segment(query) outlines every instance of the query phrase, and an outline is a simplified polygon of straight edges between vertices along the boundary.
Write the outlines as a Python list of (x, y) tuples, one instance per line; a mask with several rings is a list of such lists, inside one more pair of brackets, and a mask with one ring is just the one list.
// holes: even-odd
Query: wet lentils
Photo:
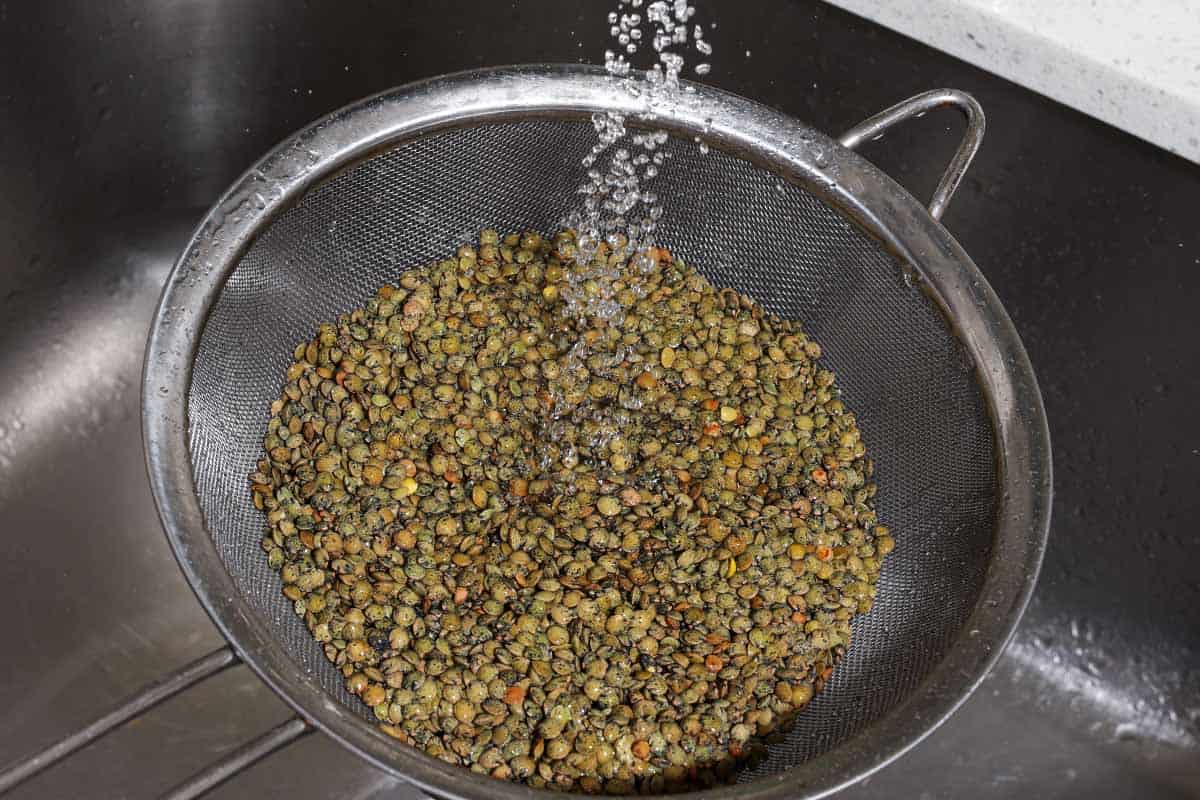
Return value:
[[(850, 642), (850, 620), (871, 607), (882, 559), (894, 543), (873, 512), (872, 468), (855, 422), (812, 340), (747, 297), (714, 286), (661, 248), (639, 263), (619, 263), (602, 245), (589, 268), (577, 269), (573, 236), (501, 235), (489, 230), (453, 258), (412, 270), (295, 349), (282, 394), (273, 406), (251, 495), (270, 523), (263, 544), (270, 565), (281, 572), (283, 592), (346, 681), (390, 735), (452, 764), (541, 787), (614, 793), (670, 791), (727, 780), (738, 762), (761, 756), (764, 738), (779, 730), (819, 691)], [(592, 296), (603, 298), (605, 313), (580, 313)]]

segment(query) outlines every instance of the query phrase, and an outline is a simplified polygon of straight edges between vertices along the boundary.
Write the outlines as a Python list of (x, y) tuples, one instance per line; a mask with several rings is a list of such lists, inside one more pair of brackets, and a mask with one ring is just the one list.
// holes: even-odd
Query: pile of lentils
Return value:
[[(589, 792), (630, 793), (691, 789), (728, 780), (739, 765), (754, 761), (822, 687), (850, 643), (852, 617), (870, 610), (882, 559), (895, 544), (873, 510), (872, 469), (852, 413), (843, 406), (831, 372), (819, 366), (820, 347), (799, 329), (730, 289), (720, 290), (664, 249), (654, 248), (638, 269), (602, 244), (584, 271), (574, 235), (500, 235), (489, 229), (454, 258), (412, 269), (297, 347), (264, 437), (265, 456), (251, 478), (253, 500), (270, 522), (262, 545), (294, 609), (387, 734), (448, 762), (534, 786)], [(604, 289), (621, 313), (594, 317), (568, 312), (568, 300)], [(607, 288), (572, 280), (599, 264), (614, 278)]]

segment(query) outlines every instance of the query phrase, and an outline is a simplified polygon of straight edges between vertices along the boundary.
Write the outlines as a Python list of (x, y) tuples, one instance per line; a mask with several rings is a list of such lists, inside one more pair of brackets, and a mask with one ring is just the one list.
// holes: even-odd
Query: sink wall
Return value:
[[(604, 51), (607, 3), (243, 2), (239, 1), (65, 2), (0, 4), (0, 386), (0, 607), (7, 610), (0, 674), (0, 762), (18, 757), (89, 720), (154, 676), (222, 644), (174, 564), (150, 500), (141, 455), (138, 388), (146, 327), (169, 265), (208, 203), (255, 158), (295, 128), (348, 101), (419, 77), (493, 63), (594, 60)], [(1194, 515), (1200, 481), (1197, 306), (1200, 301), (1200, 168), (988, 74), (817, 2), (750, 2), (701, 5), (697, 21), (716, 21), (712, 82), (771, 104), (834, 134), (902, 97), (944, 84), (974, 92), (989, 113), (985, 146), (944, 219), (996, 288), (1025, 341), (1045, 394), (1055, 452), (1056, 500), (1049, 552), (1031, 610), (997, 669), (959, 713), (912, 753), (846, 793), (845, 797), (1179, 797), (1200, 795), (1200, 578)], [(13, 797), (150, 797), (287, 715), (284, 705), (240, 667), (163, 706), (14, 793)], [(292, 798), (416, 796), (322, 737), (313, 735), (221, 788), (215, 796), (240, 797), (287, 791)], [(958, 119), (934, 114), (871, 145), (865, 153), (925, 198), (957, 142)]]

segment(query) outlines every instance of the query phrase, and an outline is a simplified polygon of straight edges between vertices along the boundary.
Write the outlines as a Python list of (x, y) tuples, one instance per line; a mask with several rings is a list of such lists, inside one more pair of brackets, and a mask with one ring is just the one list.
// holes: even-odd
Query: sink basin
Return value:
[[(8, 635), (0, 665), (1, 763), (40, 748), (90, 720), (153, 678), (223, 644), (173, 562), (151, 501), (141, 456), (138, 389), (147, 326), (166, 273), (207, 205), (255, 158), (298, 126), (348, 101), (419, 77), (492, 63), (594, 59), (604, 50), (606, 3), (473, 3), (115, 2), (0, 5), (0, 392), (0, 591)], [(959, 712), (911, 753), (842, 795), (846, 797), (1186, 797), (1200, 794), (1200, 581), (1192, 511), (1200, 473), (1200, 438), (1184, 430), (1200, 400), (1195, 308), (1200, 296), (1200, 231), (1195, 224), (1200, 174), (1194, 166), (959, 62), (815, 2), (763, 3), (751, 9), (725, 2), (702, 8), (716, 53), (713, 81), (835, 132), (894, 101), (941, 84), (975, 93), (989, 113), (989, 138), (944, 220), (1004, 299), (1042, 382), (1055, 446), (1056, 508), (1043, 576), (1025, 620), (993, 673)], [(15, 797), (152, 797), (290, 714), (245, 668), (236, 667), (156, 709), (13, 792)], [(220, 787), (213, 796), (416, 797), (418, 792), (366, 765), (323, 736), (309, 736)], [(937, 116), (871, 145), (866, 154), (925, 197), (958, 139), (955, 121)]]

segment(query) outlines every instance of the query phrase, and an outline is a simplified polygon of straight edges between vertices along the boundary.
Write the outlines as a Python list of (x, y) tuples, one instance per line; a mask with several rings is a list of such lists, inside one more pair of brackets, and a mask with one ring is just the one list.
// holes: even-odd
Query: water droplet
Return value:
[(1114, 736), (1119, 741), (1135, 742), (1140, 740), (1141, 734), (1137, 723), (1124, 722), (1117, 725), (1114, 730)]

